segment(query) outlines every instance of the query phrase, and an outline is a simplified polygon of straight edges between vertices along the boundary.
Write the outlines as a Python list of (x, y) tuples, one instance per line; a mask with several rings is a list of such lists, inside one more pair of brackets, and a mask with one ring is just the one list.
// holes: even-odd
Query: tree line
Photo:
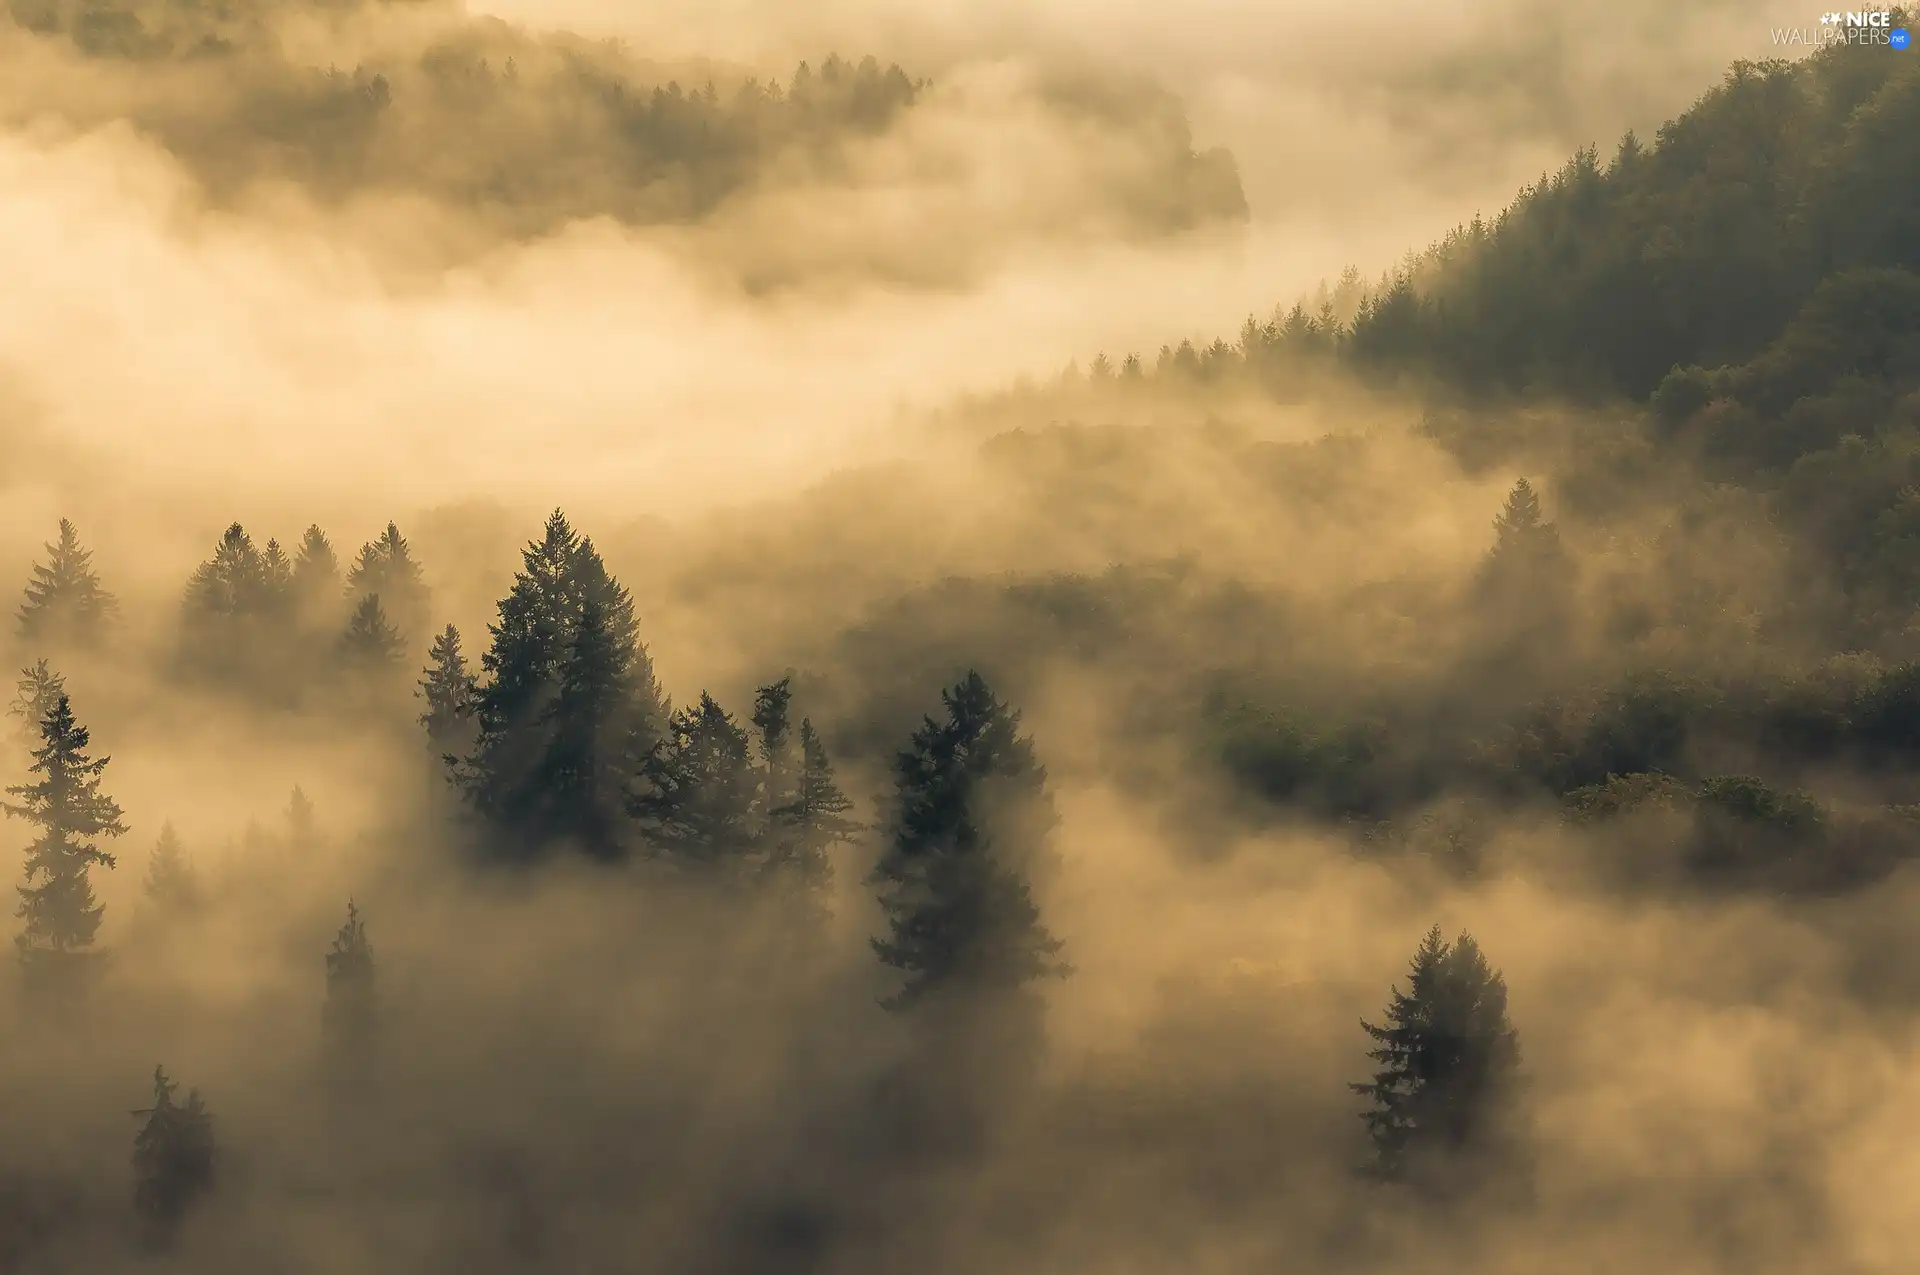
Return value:
[[(627, 591), (558, 510), (527, 548), (475, 672), (468, 669), (456, 629), (442, 630), (420, 683), (422, 732), (461, 800), (477, 870), (523, 869), (557, 855), (577, 854), (731, 895), (777, 899), (784, 924), (818, 927), (840, 848), (873, 833), (878, 849), (866, 878), (885, 920), (872, 957), (897, 977), (883, 1010), (927, 1024), (955, 1007), (1022, 1000), (1037, 981), (1071, 975), (1062, 940), (1048, 928), (1031, 885), (1057, 824), (1045, 770), (1015, 711), (974, 671), (941, 693), (941, 713), (926, 717), (892, 759), (892, 788), (875, 823), (859, 823), (810, 718), (794, 726), (790, 677), (760, 688), (747, 728), (707, 695), (676, 711), (659, 691)], [(1382, 1025), (1365, 1023), (1378, 1071), (1354, 1089), (1367, 1098), (1371, 1174), (1451, 1191), (1483, 1168), (1504, 1182), (1520, 1161), (1518, 1043), (1505, 1008), (1505, 984), (1466, 934), (1448, 944), (1436, 928), (1416, 952), (1404, 993), (1396, 988)], [(17, 964), (44, 1013), (84, 995), (98, 971), (102, 912), (90, 877), (119, 863), (103, 844), (127, 834), (124, 812), (104, 789), (107, 770), (60, 679), (38, 720), (29, 781), (8, 789), (7, 813), (35, 829), (19, 890)], [(134, 1206), (159, 1244), (215, 1186), (214, 1116), (197, 1090), (180, 1100), (176, 1082), (160, 1067), (133, 1146)], [(322, 1039), (330, 1077), (347, 1092), (377, 1074), (384, 1030), (373, 945), (356, 902), (323, 957)], [(193, 594), (225, 597), (327, 572), (277, 571), (230, 531), (214, 563), (196, 573)], [(149, 860), (146, 895), (180, 923), (198, 896), (193, 870), (171, 825), (163, 826)], [(103, 594), (72, 547), (55, 559), (62, 589), (29, 588), (28, 616)], [(368, 587), (417, 578), (395, 532), (362, 553), (358, 580)], [(297, 789), (287, 816), (297, 833), (312, 826), (312, 806)]]

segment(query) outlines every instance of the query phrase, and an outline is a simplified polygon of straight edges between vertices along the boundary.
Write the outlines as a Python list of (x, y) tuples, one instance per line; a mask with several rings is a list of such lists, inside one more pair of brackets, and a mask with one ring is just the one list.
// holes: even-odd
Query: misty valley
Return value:
[[(1440, 17), (1431, 42), (1365, 59), (1277, 38), (1307, 6), (1115, 7), (1097, 22), (1064, 0), (959, 16), (931, 0), (493, 6), (449, 0), (7, 0), (0, 31), (0, 631), (13, 692), (0, 726), (12, 951), (0, 965), (0, 1274), (686, 1272), (848, 1275), (1657, 1272), (1685, 1275), (1896, 1275), (1920, 1235), (1920, 66), (1904, 45), (1836, 40), (1771, 61), (1751, 6), (1708, 6), (1681, 25), (1725, 38), (1625, 61), (1543, 0)], [(1634, 0), (1617, 18), (1665, 30), (1672, 15)]]

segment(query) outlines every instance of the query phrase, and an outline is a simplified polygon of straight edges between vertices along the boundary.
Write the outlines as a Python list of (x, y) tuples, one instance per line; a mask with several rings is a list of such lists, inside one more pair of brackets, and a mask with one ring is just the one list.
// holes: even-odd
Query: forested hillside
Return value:
[[(0, 35), (0, 161), (25, 184), (71, 177), (46, 154), (166, 173), (164, 230), (53, 238), (85, 284), (131, 312), (139, 252), (174, 247), (268, 351), (149, 339), (186, 365), (157, 381), (111, 324), (0, 311), (2, 546), (19, 591), (3, 649), (18, 674), (0, 759), (18, 851), (14, 957), (0, 980), (0, 1273), (710, 1271), (819, 1273), (1581, 1271), (1896, 1275), (1911, 1262), (1920, 955), (1920, 62), (1883, 46), (1839, 46), (1790, 64), (1741, 64), (1652, 140), (1593, 150), (1369, 284), (1357, 270), (1243, 328), (912, 409), (803, 472), (812, 415), (779, 401), (784, 480), (749, 488), (745, 454), (702, 468), (677, 449), (718, 420), (652, 396), (677, 371), (798, 394), (878, 377), (869, 342), (924, 325), (923, 367), (965, 361), (999, 334), (937, 317), (967, 288), (1074, 323), (1049, 274), (993, 273), (1056, 252), (1184, 271), (1197, 233), (1249, 218), (1232, 156), (1200, 146), (1169, 92), (1086, 64), (954, 63), (957, 89), (870, 58), (768, 70), (675, 62), (436, 4), (14, 4)], [(599, 284), (644, 279), (633, 255), (722, 267), (718, 302), (632, 340)], [(617, 405), (645, 460), (699, 497), (651, 509), (582, 418), (631, 361), (644, 374)], [(186, 458), (171, 478), (82, 446), (74, 381), (124, 380), (122, 436)], [(560, 334), (610, 365), (563, 362), (499, 320), (540, 291), (587, 300)], [(541, 385), (510, 453), (480, 429), (516, 365)], [(339, 292), (251, 291), (283, 254)], [(44, 205), (0, 191), (0, 226), (45, 235)], [(25, 360), (38, 322), (62, 325), (72, 361)], [(750, 319), (803, 354), (741, 358)], [(260, 472), (228, 491), (206, 478), (242, 447)], [(134, 178), (81, 190), (97, 204), (148, 197)], [(420, 388), (450, 365), (472, 385), (456, 400)], [(849, 277), (889, 304), (833, 310)], [(222, 410), (188, 422), (152, 385)], [(565, 490), (514, 468), (538, 453)], [(283, 326), (280, 296), (321, 298)]]

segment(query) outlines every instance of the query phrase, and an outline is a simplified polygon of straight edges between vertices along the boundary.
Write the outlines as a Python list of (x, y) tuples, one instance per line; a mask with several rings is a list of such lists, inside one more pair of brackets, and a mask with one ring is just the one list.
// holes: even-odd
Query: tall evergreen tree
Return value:
[(1573, 563), (1562, 544), (1556, 526), (1544, 518), (1539, 498), (1527, 479), (1520, 478), (1494, 521), (1496, 541), (1483, 563), (1478, 581), (1478, 600), (1484, 609), (1483, 616), (1505, 635), (1499, 658), (1515, 673), (1539, 660), (1545, 650), (1557, 649), (1570, 618), (1573, 598)]
[(409, 635), (418, 634), (429, 612), (430, 600), (421, 567), (412, 555), (411, 547), (391, 521), (379, 537), (363, 546), (347, 576), (346, 587), (348, 594), (362, 603), (371, 594), (386, 599), (386, 607), (401, 630)]
[(832, 847), (853, 840), (861, 826), (848, 816), (854, 804), (835, 782), (834, 771), (824, 744), (808, 719), (803, 718), (799, 733), (800, 753), (796, 779), (784, 804), (772, 808), (769, 831), (770, 849), (766, 866), (771, 871), (819, 895), (829, 890), (833, 878)]
[(269, 571), (261, 554), (242, 525), (236, 521), (225, 531), (211, 558), (196, 569), (189, 583), (185, 603), (186, 615), (190, 626), (199, 627), (261, 614), (270, 608)]
[(461, 637), (454, 624), (448, 624), (431, 646), (428, 665), (419, 684), (419, 694), (426, 702), (426, 711), (419, 719), (426, 731), (429, 744), (436, 756), (464, 756), (472, 744), (477, 681), (469, 671), (461, 646)]
[(25, 883), (19, 890), (24, 929), (15, 942), (22, 961), (34, 976), (62, 980), (81, 967), (94, 941), (103, 913), (88, 879), (92, 866), (115, 867), (116, 857), (99, 849), (95, 839), (125, 834), (119, 806), (99, 788), (109, 757), (88, 758), (89, 732), (75, 720), (68, 696), (63, 692), (41, 723), (42, 746), (34, 752), (32, 770), (39, 780), (7, 790), (20, 804), (5, 804), (7, 814), (35, 824), (41, 831), (26, 853)]
[(570, 839), (597, 856), (619, 855), (624, 781), (648, 754), (667, 717), (627, 592), (608, 574), (597, 552), (555, 510), (538, 541), (529, 543), (509, 594), (501, 600), (475, 701), (476, 742), (458, 777), (469, 800), (495, 833), (496, 847), (514, 858), (536, 855), (551, 843)]
[(396, 670), (404, 656), (405, 644), (400, 633), (387, 617), (378, 594), (369, 593), (359, 600), (339, 640), (339, 654), (342, 665), (351, 672), (371, 676), (390, 674)]
[(84, 646), (96, 644), (117, 613), (117, 600), (103, 588), (91, 562), (91, 552), (81, 546), (75, 525), (62, 518), (57, 541), (46, 544), (48, 562), (34, 565), (18, 615), (19, 632), (27, 640), (78, 644)]
[(756, 842), (754, 807), (756, 782), (747, 735), (709, 694), (703, 692), (699, 704), (672, 714), (667, 735), (655, 748), (640, 769), (641, 787), (630, 805), (651, 852), (670, 863), (694, 869), (737, 873), (745, 868)]
[(1496, 542), (1489, 556), (1489, 563), (1497, 569), (1536, 571), (1557, 566), (1564, 555), (1557, 529), (1553, 523), (1545, 520), (1540, 501), (1528, 479), (1521, 477), (1510, 492), (1501, 512), (1495, 519)]
[(953, 993), (1014, 991), (1040, 977), (1065, 975), (1070, 969), (1058, 959), (1063, 944), (1047, 932), (1025, 874), (1041, 855), (1055, 819), (1031, 742), (1018, 734), (1019, 715), (995, 699), (978, 672), (972, 672), (942, 695), (946, 720), (927, 718), (896, 761), (894, 803), (889, 840), (872, 875), (890, 928), (889, 937), (872, 941), (880, 960), (907, 975), (901, 991), (885, 1003), (892, 1009), (906, 1009), (930, 997)]
[(329, 626), (337, 614), (335, 606), (342, 589), (338, 560), (330, 540), (316, 523), (305, 530), (293, 560), (290, 587), (297, 615), (304, 624)]
[(144, 895), (150, 902), (167, 911), (176, 912), (189, 910), (199, 903), (200, 889), (197, 871), (185, 853), (173, 825), (169, 822), (164, 824), (149, 858), (148, 870), (143, 886)]
[(189, 1209), (212, 1190), (215, 1182), (215, 1146), (211, 1116), (197, 1090), (191, 1091), (183, 1104), (174, 1100), (177, 1084), (168, 1079), (162, 1067), (155, 1066), (153, 1105), (132, 1113), (147, 1118), (135, 1138), (133, 1156), (135, 1209), (160, 1237), (166, 1237), (181, 1222)]
[(317, 847), (319, 837), (314, 805), (300, 786), (296, 785), (291, 792), (287, 809), (284, 813), (288, 831), (288, 845), (297, 854), (307, 854)]
[(39, 738), (40, 725), (65, 689), (64, 676), (52, 670), (47, 660), (42, 658), (32, 667), (22, 669), (20, 678), (16, 684), (16, 695), (8, 710), (10, 714), (19, 718), (23, 737)]
[(1437, 1188), (1467, 1185), (1471, 1168), (1514, 1163), (1520, 1064), (1518, 1037), (1508, 1018), (1506, 986), (1471, 937), (1463, 933), (1449, 945), (1436, 925), (1425, 937), (1412, 962), (1407, 992), (1394, 988), (1384, 1025), (1361, 1024), (1378, 1046), (1368, 1054), (1379, 1066), (1371, 1081), (1350, 1087), (1371, 1102), (1363, 1117), (1374, 1149), (1369, 1171), (1382, 1178)]
[(360, 1073), (369, 1062), (379, 1021), (375, 958), (357, 904), (350, 900), (346, 920), (336, 935), (325, 959), (327, 990), (322, 1019), (323, 1031), (336, 1066), (349, 1073)]

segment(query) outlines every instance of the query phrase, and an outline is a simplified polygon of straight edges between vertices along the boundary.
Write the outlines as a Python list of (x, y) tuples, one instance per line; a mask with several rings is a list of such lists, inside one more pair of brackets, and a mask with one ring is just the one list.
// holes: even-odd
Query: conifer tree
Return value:
[(17, 617), (21, 637), (34, 642), (48, 641), (86, 646), (96, 645), (117, 613), (117, 600), (103, 588), (91, 562), (91, 552), (81, 546), (75, 526), (65, 518), (60, 520), (58, 540), (45, 545), (49, 557), (45, 564), (36, 564)]
[(1514, 1162), (1515, 1103), (1518, 1098), (1520, 1057), (1517, 1034), (1508, 1019), (1505, 980), (1489, 966), (1473, 938), (1463, 933), (1449, 945), (1436, 925), (1425, 937), (1412, 962), (1407, 992), (1394, 988), (1384, 1025), (1361, 1024), (1378, 1046), (1368, 1054), (1380, 1067), (1370, 1082), (1350, 1086), (1371, 1103), (1363, 1115), (1374, 1150), (1369, 1172), (1386, 1180), (1413, 1182), (1428, 1187), (1467, 1184), (1470, 1169)]
[(1556, 525), (1545, 520), (1538, 496), (1527, 479), (1522, 477), (1516, 483), (1494, 523), (1496, 542), (1489, 556), (1489, 566), (1495, 570), (1519, 570), (1534, 572), (1558, 566), (1563, 554)]
[(1019, 715), (995, 699), (978, 672), (972, 672), (942, 695), (946, 720), (927, 718), (895, 763), (895, 793), (889, 839), (871, 876), (890, 926), (889, 937), (872, 941), (881, 961), (907, 975), (903, 989), (884, 1004), (896, 1011), (950, 993), (1014, 991), (1041, 977), (1065, 975), (1070, 969), (1058, 959), (1063, 945), (1043, 925), (1025, 873), (1041, 857), (1054, 820), (1043, 771), (1029, 741), (1018, 734)]
[(296, 611), (301, 621), (306, 624), (327, 623), (337, 614), (333, 608), (342, 588), (338, 561), (330, 540), (318, 524), (307, 527), (293, 561), (290, 588)]
[(756, 742), (760, 768), (758, 807), (761, 812), (763, 831), (770, 837), (777, 821), (775, 813), (792, 803), (796, 776), (790, 728), (791, 676), (758, 688), (752, 720), (758, 735)]
[(336, 935), (325, 959), (327, 990), (322, 1019), (323, 1031), (336, 1066), (357, 1072), (368, 1063), (378, 1023), (376, 968), (372, 949), (357, 904), (350, 900), (346, 920)]
[(356, 606), (339, 641), (339, 652), (342, 665), (351, 672), (369, 675), (392, 673), (404, 657), (405, 645), (400, 633), (388, 619), (378, 594), (370, 593), (361, 598)]
[(24, 928), (15, 941), (21, 960), (34, 976), (60, 981), (82, 966), (95, 939), (103, 911), (92, 890), (88, 872), (96, 865), (113, 869), (116, 857), (99, 849), (95, 839), (124, 835), (120, 807), (99, 788), (109, 757), (88, 758), (89, 732), (75, 720), (68, 695), (62, 693), (41, 723), (42, 746), (34, 752), (31, 772), (41, 777), (35, 782), (7, 789), (20, 803), (4, 805), (8, 814), (36, 825), (41, 831), (26, 853), (25, 883), (19, 890)]
[(262, 556), (241, 524), (237, 522), (229, 526), (210, 559), (198, 567), (190, 580), (185, 601), (186, 616), (191, 626), (203, 627), (223, 621), (261, 614), (269, 608), (268, 570)]
[(293, 566), (276, 538), (270, 538), (262, 553), (261, 562), (264, 607), (267, 613), (277, 616), (291, 615), (293, 598), (292, 592)]
[(421, 566), (414, 560), (409, 544), (391, 521), (379, 537), (363, 546), (347, 576), (346, 587), (349, 596), (362, 602), (371, 594), (383, 597), (396, 625), (408, 635), (417, 634), (428, 613), (430, 601)]
[(184, 1104), (173, 1100), (178, 1084), (168, 1079), (162, 1067), (155, 1066), (153, 1106), (132, 1113), (147, 1118), (135, 1138), (133, 1156), (135, 1210), (161, 1239), (180, 1224), (189, 1209), (212, 1190), (215, 1182), (215, 1146), (211, 1116), (197, 1090), (190, 1092)]
[(168, 821), (163, 826), (150, 856), (147, 874), (143, 886), (145, 897), (158, 907), (173, 912), (188, 911), (198, 904), (200, 897), (198, 874), (184, 851), (173, 825)]
[(428, 665), (419, 684), (419, 694), (426, 702), (426, 711), (419, 719), (426, 731), (429, 744), (436, 756), (463, 757), (472, 744), (477, 682), (469, 671), (461, 646), (461, 637), (455, 625), (449, 624), (431, 645)]
[(476, 743), (457, 777), (469, 801), (494, 831), (496, 848), (516, 858), (539, 854), (551, 843), (568, 839), (600, 857), (620, 855), (625, 781), (648, 754), (668, 717), (627, 591), (609, 574), (590, 541), (579, 536), (556, 509), (539, 539), (523, 550), (523, 567), (499, 607), (475, 702)]
[(630, 804), (651, 853), (677, 866), (726, 872), (742, 870), (755, 845), (754, 806), (756, 779), (750, 757), (748, 736), (710, 695), (703, 691), (699, 704), (672, 714), (666, 738), (658, 744), (640, 768), (641, 788)]
[(314, 806), (301, 787), (296, 785), (291, 792), (288, 806), (285, 813), (290, 848), (299, 855), (314, 850), (318, 843), (318, 830)]
[(39, 737), (40, 725), (65, 689), (64, 676), (52, 670), (47, 660), (43, 658), (30, 668), (23, 668), (16, 686), (16, 695), (9, 708), (9, 714), (21, 719), (20, 726), (23, 736), (33, 740)]
[(828, 890), (833, 880), (832, 847), (854, 839), (861, 825), (847, 817), (854, 804), (837, 785), (827, 750), (809, 720), (803, 718), (799, 732), (800, 754), (796, 778), (786, 802), (771, 811), (770, 848), (766, 866), (771, 871), (819, 895)]

